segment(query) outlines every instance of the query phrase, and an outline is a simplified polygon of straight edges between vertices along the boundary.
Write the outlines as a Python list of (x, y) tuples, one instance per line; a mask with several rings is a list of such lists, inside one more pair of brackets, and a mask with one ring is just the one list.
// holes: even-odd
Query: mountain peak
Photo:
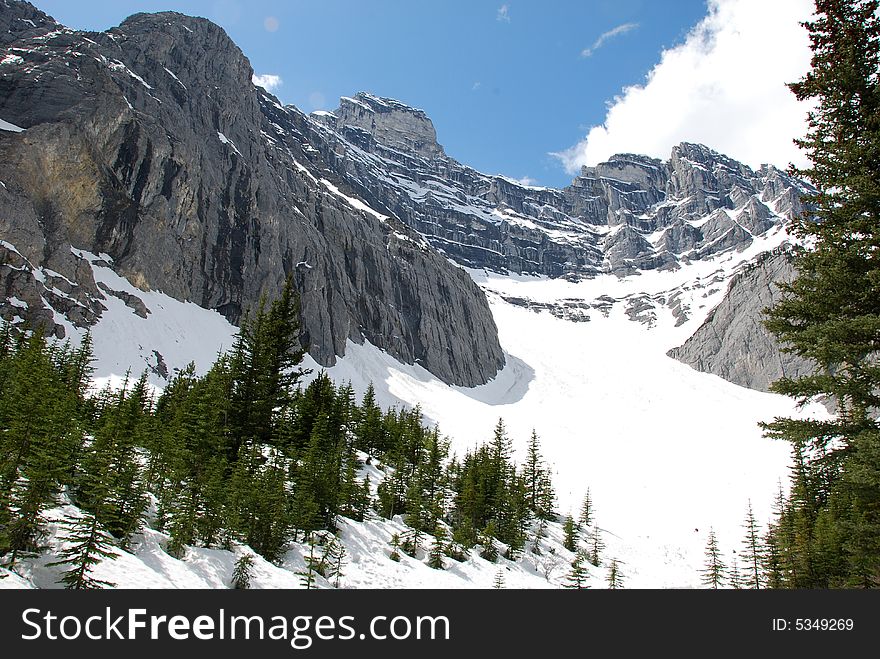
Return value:
[(443, 154), (443, 147), (438, 144), (435, 129), (431, 120), (423, 110), (414, 108), (396, 100), (377, 96), (367, 92), (359, 92), (353, 97), (341, 97), (339, 107), (335, 112), (336, 128), (341, 131), (348, 129), (367, 131), (379, 144), (428, 159), (432, 159)]

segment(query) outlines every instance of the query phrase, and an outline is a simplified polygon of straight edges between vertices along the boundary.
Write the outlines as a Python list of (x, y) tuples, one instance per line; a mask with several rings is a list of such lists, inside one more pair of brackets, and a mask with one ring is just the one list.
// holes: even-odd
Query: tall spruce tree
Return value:
[(751, 501), (749, 501), (745, 521), (743, 525), (745, 532), (745, 536), (743, 540), (743, 547), (742, 558), (744, 563), (745, 577), (743, 582), (746, 588), (760, 589), (763, 581), (762, 573), (765, 551), (756, 520), (754, 516)]
[(704, 567), (701, 571), (702, 579), (703, 584), (715, 589), (722, 588), (726, 580), (727, 569), (723, 561), (714, 530), (710, 529), (705, 552), (705, 560)]
[(588, 488), (584, 496), (579, 517), (579, 523), (582, 528), (587, 529), (592, 525), (594, 513), (591, 492), (589, 488)]
[(549, 476), (549, 471), (544, 462), (540, 449), (540, 442), (535, 430), (533, 429), (528, 443), (526, 460), (522, 471), (527, 493), (527, 504), (531, 511), (539, 518), (547, 519), (551, 518), (555, 496)]
[(623, 587), (623, 576), (617, 559), (613, 559), (609, 566), (607, 578), (608, 589), (619, 589)]
[[(880, 586), (880, 433), (876, 411), (880, 406), (880, 167), (880, 21), (877, 0), (816, 0), (816, 19), (806, 23), (813, 53), (810, 72), (789, 87), (798, 99), (815, 102), (806, 136), (796, 142), (808, 153), (812, 165), (792, 172), (809, 180), (817, 190), (804, 199), (810, 211), (794, 225), (805, 246), (796, 254), (796, 280), (781, 287), (786, 298), (768, 311), (767, 326), (789, 350), (815, 363), (814, 373), (800, 377), (785, 377), (773, 384), (773, 390), (805, 402), (819, 395), (832, 399), (837, 410), (831, 420), (778, 418), (764, 426), (768, 436), (790, 440), (803, 457), (802, 482), (792, 492), (786, 515), (794, 518), (795, 542), (788, 547), (779, 547), (780, 554), (792, 553), (784, 568), (788, 585), (807, 587), (841, 586), (866, 587)], [(822, 519), (822, 548), (816, 540)], [(842, 554), (837, 561), (828, 552)]]
[(231, 392), (231, 424), (230, 461), (234, 461), (241, 443), (249, 441), (267, 445), (277, 434), (278, 411), (289, 404), (294, 388), (304, 371), (298, 367), (305, 353), (299, 338), (299, 297), (293, 287), (292, 279), (288, 279), (280, 295), (268, 306), (265, 297), (261, 299), (255, 312), (243, 320), (232, 351), (231, 366), (234, 385)]
[(601, 538), (601, 532), (595, 524), (592, 529), (589, 554), (589, 561), (593, 566), (598, 567), (601, 565), (601, 554), (605, 547), (604, 543)]

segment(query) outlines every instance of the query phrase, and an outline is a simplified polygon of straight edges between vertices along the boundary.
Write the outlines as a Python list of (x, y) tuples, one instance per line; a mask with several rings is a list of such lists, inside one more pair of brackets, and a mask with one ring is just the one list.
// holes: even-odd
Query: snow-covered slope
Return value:
[[(826, 413), (819, 406), (798, 412), (788, 398), (741, 388), (712, 375), (700, 373), (666, 356), (666, 351), (687, 338), (724, 294), (729, 276), (761, 250), (776, 246), (785, 236), (781, 232), (753, 245), (749, 250), (673, 272), (658, 272), (622, 279), (610, 275), (576, 283), (537, 277), (514, 277), (472, 271), (473, 278), (486, 290), (507, 356), (507, 366), (492, 383), (472, 389), (447, 387), (418, 367), (401, 366), (370, 346), (351, 346), (341, 363), (329, 371), (336, 380), (351, 380), (359, 390), (372, 380), (385, 395), (384, 403), (420, 403), (426, 416), (439, 422), (458, 452), (490, 438), (496, 419), (503, 417), (523, 456), (528, 434), (536, 428), (555, 473), (562, 513), (575, 512), (588, 486), (594, 499), (599, 524), (620, 539), (620, 558), (626, 561), (630, 585), (642, 587), (682, 587), (698, 585), (706, 537), (711, 526), (727, 549), (739, 549), (741, 526), (749, 499), (759, 520), (766, 523), (775, 491), (787, 480), (788, 446), (763, 438), (757, 424), (778, 415)], [(590, 321), (576, 322), (557, 317), (551, 311), (574, 302), (585, 303)], [(678, 320), (666, 303), (674, 296), (689, 310), (689, 319), (676, 327)], [(633, 322), (630, 312), (633, 300), (641, 301), (641, 322)], [(520, 305), (504, 301), (515, 296)]]
[[(430, 543), (425, 540), (414, 558), (398, 551), (398, 560), (392, 560), (392, 535), (402, 536), (408, 529), (400, 516), (388, 521), (372, 514), (363, 522), (340, 518), (338, 537), (345, 549), (339, 577), (312, 573), (313, 588), (497, 588), (499, 579), (503, 588), (558, 588), (566, 585), (574, 554), (563, 547), (564, 532), (559, 522), (546, 524), (541, 540), (534, 539), (537, 524), (533, 523), (529, 542), (523, 553), (510, 561), (501, 556), (493, 563), (480, 556), (481, 546), (475, 547), (459, 560), (443, 557), (443, 569), (431, 568), (427, 563)], [(312, 547), (302, 542), (293, 542), (279, 563), (270, 563), (243, 545), (230, 550), (187, 547), (183, 556), (176, 558), (166, 552), (170, 537), (152, 528), (149, 516), (147, 526), (134, 536), (129, 551), (118, 551), (118, 556), (95, 565), (91, 576), (122, 588), (230, 588), (236, 559), (249, 552), (253, 559), (250, 587), (256, 589), (293, 589), (305, 587), (303, 576)], [(0, 567), (0, 588), (58, 588), (63, 567), (50, 565), (65, 545), (65, 533), (59, 522), (79, 518), (82, 514), (77, 507), (66, 504), (45, 512), (48, 532), (45, 542), (48, 549), (40, 557), (21, 560), (13, 572)], [(601, 552), (599, 566), (584, 564), (589, 587), (604, 588), (611, 560), (617, 557), (621, 546), (618, 538), (599, 530), (605, 549)], [(368, 474), (375, 485), (384, 477), (381, 466), (374, 463), (362, 468), (361, 477)], [(592, 537), (585, 531), (579, 536), (580, 550), (589, 550)], [(626, 565), (621, 565), (622, 580), (626, 583), (628, 575)], [(320, 545), (313, 552), (317, 558), (323, 551)]]
[[(575, 283), (559, 279), (469, 271), (473, 279), (486, 291), (507, 359), (506, 367), (488, 384), (470, 389), (446, 385), (421, 367), (405, 365), (369, 344), (347, 346), (346, 356), (328, 371), (335, 381), (351, 381), (359, 394), (373, 381), (380, 405), (421, 405), (426, 419), (438, 422), (457, 453), (490, 439), (494, 423), (503, 416), (521, 458), (528, 434), (535, 428), (554, 472), (561, 514), (574, 513), (589, 486), (599, 521), (633, 587), (685, 587), (698, 585), (704, 544), (711, 525), (728, 551), (738, 547), (743, 516), (750, 499), (760, 521), (767, 522), (772, 496), (787, 476), (788, 447), (762, 438), (757, 422), (797, 412), (789, 399), (738, 387), (712, 375), (702, 374), (666, 356), (666, 351), (689, 337), (723, 296), (730, 277), (759, 253), (774, 248), (788, 238), (781, 228), (756, 241), (746, 251), (729, 253), (673, 271), (656, 271), (626, 278), (607, 275)], [(153, 293), (143, 293), (111, 272), (97, 256), (83, 254), (92, 263), (96, 278), (113, 289), (136, 293), (152, 311), (146, 319), (111, 295), (106, 312), (94, 330), (99, 356), (97, 378), (119, 377), (129, 364), (137, 371), (158, 352), (170, 370), (194, 359), (201, 370), (207, 369), (217, 351), (229, 346), (234, 329), (215, 313)], [(396, 527), (389, 521), (344, 526), (345, 545), (359, 558), (348, 571), (349, 586), (491, 585), (496, 567), (479, 565), (438, 576), (417, 569), (388, 572), (378, 554)], [(147, 533), (137, 557), (157, 570), (153, 535)], [(199, 561), (234, 561), (231, 556), (193, 550)], [(822, 415), (826, 411), (815, 407), (798, 413)], [(546, 585), (544, 577), (520, 585)], [(180, 585), (215, 582), (182, 579)], [(307, 357), (306, 364), (317, 371), (320, 367)]]

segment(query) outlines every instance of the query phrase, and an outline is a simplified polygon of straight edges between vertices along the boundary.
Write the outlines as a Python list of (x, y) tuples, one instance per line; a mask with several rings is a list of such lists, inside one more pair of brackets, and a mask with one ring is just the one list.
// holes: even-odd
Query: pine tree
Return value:
[[(577, 553), (574, 558), (571, 564), (571, 569), (568, 575), (565, 587), (572, 589), (585, 589), (589, 588), (588, 582), (590, 574), (584, 565), (586, 558), (581, 553)], [(619, 579), (618, 575), (615, 575), (615, 579)]]
[(93, 442), (82, 454), (80, 473), (76, 489), (76, 501), (82, 508), (95, 514), (102, 525), (124, 545), (138, 529), (147, 504), (146, 488), (137, 454), (138, 449), (144, 442), (142, 431), (151, 403), (145, 374), (130, 388), (128, 375), (119, 391), (105, 390), (99, 412), (99, 418)]
[(617, 559), (613, 559), (608, 570), (607, 582), (609, 589), (621, 589), (623, 586), (623, 575), (620, 569)]
[[(772, 390), (804, 402), (821, 395), (834, 401), (836, 412), (831, 420), (778, 418), (764, 426), (769, 437), (787, 439), (804, 451), (807, 486), (791, 492), (796, 535), (786, 582), (797, 587), (851, 586), (871, 587), (880, 585), (880, 429), (875, 411), (880, 405), (880, 369), (876, 357), (880, 343), (880, 270), (876, 256), (880, 243), (880, 86), (877, 73), (880, 62), (880, 3), (876, 0), (816, 0), (816, 19), (804, 24), (809, 32), (813, 54), (808, 75), (789, 86), (799, 100), (814, 101), (805, 138), (796, 141), (810, 157), (811, 167), (792, 172), (809, 180), (817, 191), (804, 199), (810, 213), (799, 219), (793, 227), (804, 243), (794, 262), (798, 275), (792, 283), (781, 286), (786, 298), (768, 311), (767, 326), (787, 349), (815, 364), (814, 372), (797, 378), (785, 377), (773, 384)], [(826, 546), (821, 551), (814, 543), (820, 517)], [(826, 554), (830, 549), (841, 554), (840, 561)], [(784, 561), (789, 549), (780, 547)]]
[(705, 567), (701, 570), (702, 582), (706, 585), (716, 589), (723, 587), (725, 581), (727, 570), (723, 562), (714, 530), (710, 529), (705, 554)]
[(418, 552), (421, 550), (422, 532), (414, 528), (409, 528), (401, 537), (400, 548), (404, 553), (413, 558), (418, 558)]
[(400, 551), (399, 553), (400, 545), (400, 539), (399, 534), (396, 533), (392, 535), (390, 542), (392, 549), (391, 553), (389, 554), (389, 558), (393, 561), (398, 562), (401, 560)]
[(590, 489), (588, 488), (584, 497), (578, 521), (582, 528), (587, 529), (593, 524), (593, 507)]
[(788, 560), (785, 548), (790, 544), (787, 538), (788, 516), (786, 510), (786, 500), (781, 481), (774, 502), (772, 513), (773, 518), (763, 538), (763, 546), (765, 550), (762, 563), (762, 571), (765, 576), (765, 587), (772, 589), (785, 588), (789, 571), (787, 567)]
[(296, 573), (300, 578), (300, 582), (306, 590), (314, 589), (319, 567), (319, 558), (315, 555), (316, 543), (315, 533), (309, 533), (307, 539), (309, 550), (308, 555), (304, 557), (305, 565), (305, 569)]
[(758, 527), (752, 509), (751, 501), (749, 501), (744, 527), (746, 533), (743, 543), (743, 559), (746, 571), (744, 584), (746, 588), (760, 589), (762, 581), (762, 571), (761, 566), (764, 561), (765, 550), (762, 543)]
[(338, 589), (340, 586), (340, 580), (343, 575), (343, 569), (345, 564), (346, 550), (339, 538), (334, 535), (330, 535), (325, 544), (323, 553), (320, 560), (321, 567), (320, 572), (327, 580), (332, 582), (333, 586)]
[(234, 462), (240, 445), (248, 440), (267, 445), (277, 434), (278, 410), (288, 407), (295, 385), (305, 372), (297, 367), (305, 353), (299, 341), (299, 298), (293, 287), (292, 279), (288, 278), (280, 296), (267, 307), (266, 297), (261, 298), (254, 315), (244, 317), (232, 351), (230, 365), (233, 383), (230, 398), (230, 462)]
[(573, 518), (571, 515), (567, 516), (563, 525), (564, 537), (563, 546), (568, 550), (573, 552), (577, 550), (578, 534), (577, 527)]
[(498, 558), (498, 548), (495, 542), (495, 527), (493, 522), (490, 522), (482, 532), (480, 541), (483, 546), (480, 556), (490, 562), (495, 562)]
[(729, 584), (732, 589), (742, 589), (742, 581), (740, 575), (736, 554), (734, 554), (730, 571)]
[(601, 553), (605, 547), (603, 540), (602, 542), (600, 531), (597, 526), (594, 526), (592, 530), (589, 557), (589, 561), (593, 566), (598, 567), (601, 565)]
[(428, 566), (434, 569), (445, 569), (443, 558), (445, 552), (446, 530), (442, 525), (438, 525), (435, 530), (434, 535), (434, 540), (429, 555)]
[(504, 589), (505, 585), (505, 581), (503, 572), (499, 569), (496, 573), (494, 578), (493, 585), (493, 589)]
[(388, 449), (385, 440), (385, 430), (382, 423), (382, 412), (375, 400), (375, 390), (371, 381), (368, 386), (359, 409), (356, 433), (358, 440), (358, 447), (373, 458)]
[(113, 549), (114, 545), (112, 537), (101, 528), (95, 515), (87, 513), (77, 520), (64, 519), (59, 523), (66, 531), (64, 539), (66, 547), (58, 552), (59, 560), (46, 564), (50, 566), (69, 566), (69, 569), (62, 573), (60, 580), (68, 589), (90, 589), (113, 588), (117, 584), (94, 578), (91, 574), (94, 566), (106, 559), (116, 558), (119, 554)]
[(80, 401), (63, 376), (64, 364), (69, 356), (66, 352), (50, 348), (41, 332), (37, 331), (28, 336), (19, 337), (4, 360), (6, 375), (0, 398), (0, 555), (6, 554), (6, 563), (10, 568), (21, 556), (38, 552), (44, 529), (43, 510), (55, 502), (58, 492), (72, 470), (71, 457), (82, 438), (79, 415)]
[(232, 577), (232, 588), (238, 590), (249, 589), (252, 577), (253, 561), (253, 555), (248, 552), (241, 555), (236, 561), (234, 567)]
[(538, 517), (537, 526), (535, 532), (534, 539), (531, 548), (532, 553), (536, 555), (541, 555), (540, 541), (546, 538), (547, 534), (546, 530), (547, 526), (547, 520)]
[(529, 508), (537, 517), (547, 519), (551, 515), (555, 497), (549, 477), (549, 471), (546, 467), (540, 451), (540, 443), (536, 431), (533, 430), (528, 443), (526, 462), (523, 467), (523, 473), (527, 494), (527, 503)]

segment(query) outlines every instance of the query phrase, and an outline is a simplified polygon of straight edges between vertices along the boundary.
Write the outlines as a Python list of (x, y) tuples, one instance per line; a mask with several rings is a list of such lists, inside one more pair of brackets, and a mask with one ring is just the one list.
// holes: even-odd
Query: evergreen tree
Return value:
[(723, 587), (725, 581), (727, 570), (723, 562), (714, 531), (710, 529), (705, 554), (705, 565), (701, 572), (702, 578), (702, 582), (706, 585), (716, 589)]
[(735, 552), (730, 570), (729, 586), (733, 589), (742, 589), (742, 581), (740, 575), (737, 558)]
[(300, 582), (306, 590), (310, 590), (315, 587), (316, 575), (318, 574), (319, 560), (315, 553), (316, 545), (315, 533), (309, 533), (307, 539), (309, 550), (308, 555), (304, 557), (305, 565), (305, 569), (296, 573), (300, 578)]
[(623, 587), (623, 575), (620, 569), (617, 559), (613, 559), (609, 566), (607, 580), (609, 589), (619, 589)]
[(490, 522), (481, 534), (481, 543), (483, 548), (480, 554), (481, 557), (490, 562), (495, 562), (498, 558), (498, 548), (495, 542), (496, 531), (493, 522)]
[(503, 572), (499, 569), (496, 573), (494, 578), (493, 585), (493, 589), (503, 589), (505, 586), (505, 581)]
[(400, 548), (400, 536), (396, 533), (392, 535), (390, 542), (392, 550), (388, 557), (395, 562), (399, 562), (401, 558), (399, 550)]
[(124, 545), (137, 530), (147, 505), (146, 487), (137, 453), (145, 439), (142, 431), (146, 427), (145, 420), (151, 409), (151, 402), (145, 373), (130, 389), (128, 375), (119, 391), (104, 390), (103, 401), (99, 405), (99, 419), (92, 444), (82, 452), (80, 474), (76, 488), (76, 502), (84, 509), (96, 515), (99, 523)]
[(81, 402), (63, 375), (71, 357), (68, 351), (49, 348), (41, 331), (26, 336), (22, 335), (4, 349), (4, 381), (0, 386), (0, 472), (0, 556), (5, 555), (6, 566), (12, 567), (20, 556), (38, 552), (44, 528), (42, 511), (53, 504), (62, 484), (66, 482), (72, 470), (71, 457), (82, 440), (80, 412)]
[(323, 553), (321, 559), (321, 568), (320, 572), (327, 580), (332, 582), (334, 588), (339, 588), (345, 562), (346, 552), (345, 547), (335, 535), (330, 535), (325, 544)]
[(229, 460), (233, 462), (242, 443), (248, 441), (267, 445), (277, 434), (278, 411), (289, 405), (295, 385), (304, 372), (297, 367), (305, 353), (299, 341), (299, 298), (293, 287), (292, 279), (288, 278), (280, 296), (266, 308), (266, 298), (262, 298), (254, 314), (244, 318), (232, 350), (230, 366), (234, 385), (230, 397), (230, 425), (231, 435)]
[(246, 551), (236, 560), (233, 571), (232, 578), (232, 588), (238, 590), (249, 589), (252, 577), (253, 561), (253, 555)]
[(119, 554), (113, 550), (114, 543), (112, 537), (100, 527), (97, 517), (91, 514), (85, 514), (77, 520), (64, 519), (59, 523), (66, 530), (65, 541), (66, 547), (58, 552), (59, 560), (46, 564), (50, 566), (69, 566), (69, 569), (62, 573), (60, 581), (69, 589), (90, 589), (113, 588), (117, 584), (94, 578), (91, 574), (93, 568), (103, 560), (116, 558)]
[[(836, 412), (831, 420), (778, 418), (764, 427), (770, 437), (790, 440), (804, 456), (804, 482), (792, 492), (788, 513), (795, 530), (794, 544), (779, 548), (787, 584), (797, 587), (849, 586), (870, 587), (880, 585), (880, 429), (876, 412), (880, 404), (880, 369), (876, 357), (880, 340), (880, 271), (876, 256), (880, 243), (880, 117), (880, 21), (877, 0), (816, 0), (816, 18), (804, 24), (809, 33), (813, 53), (810, 72), (790, 87), (798, 99), (816, 102), (809, 114), (807, 136), (796, 142), (808, 153), (812, 166), (793, 172), (809, 180), (817, 191), (804, 199), (810, 212), (795, 223), (795, 230), (806, 246), (797, 253), (795, 281), (782, 286), (786, 298), (768, 311), (767, 326), (789, 350), (815, 364), (814, 372), (800, 377), (785, 377), (773, 384), (773, 390), (805, 402), (820, 395), (832, 399)], [(820, 519), (822, 524), (822, 547), (816, 544)]]
[(547, 520), (542, 518), (538, 518), (533, 542), (531, 548), (531, 552), (536, 555), (541, 555), (540, 540), (547, 538), (546, 526), (547, 528)]
[(579, 519), (580, 526), (585, 529), (589, 528), (593, 522), (593, 507), (590, 489), (588, 488), (584, 497), (581, 508)]
[(540, 443), (535, 430), (533, 430), (528, 443), (526, 462), (523, 467), (523, 477), (526, 485), (528, 507), (537, 517), (548, 519), (551, 515), (555, 497), (549, 477), (549, 471), (546, 467), (540, 451)]
[(435, 528), (434, 539), (429, 555), (428, 566), (434, 569), (444, 569), (443, 557), (445, 552), (446, 531), (443, 526), (439, 525)]
[(358, 441), (358, 448), (372, 457), (376, 456), (388, 449), (385, 439), (386, 435), (382, 420), (382, 412), (375, 400), (375, 391), (372, 382), (368, 386), (359, 409), (356, 430)]
[(417, 529), (413, 528), (409, 528), (401, 537), (400, 548), (404, 553), (413, 558), (418, 558), (418, 553), (422, 547), (421, 545), (423, 533)]
[(592, 530), (589, 557), (589, 561), (593, 566), (598, 567), (601, 565), (601, 553), (605, 547), (604, 543), (601, 538), (600, 531), (597, 526), (594, 526)]
[(564, 537), (563, 546), (568, 550), (573, 552), (577, 550), (578, 534), (577, 527), (573, 518), (571, 515), (567, 516), (563, 525)]
[(758, 527), (753, 512), (751, 502), (749, 501), (744, 527), (746, 535), (743, 541), (743, 559), (746, 571), (744, 584), (746, 588), (760, 589), (762, 581), (762, 572), (761, 565), (763, 564), (765, 551), (761, 539)]
[[(577, 553), (574, 558), (571, 564), (571, 569), (568, 575), (565, 587), (572, 589), (585, 589), (589, 588), (588, 582), (590, 574), (584, 565), (586, 559), (581, 553)], [(614, 579), (618, 579), (617, 574)]]

